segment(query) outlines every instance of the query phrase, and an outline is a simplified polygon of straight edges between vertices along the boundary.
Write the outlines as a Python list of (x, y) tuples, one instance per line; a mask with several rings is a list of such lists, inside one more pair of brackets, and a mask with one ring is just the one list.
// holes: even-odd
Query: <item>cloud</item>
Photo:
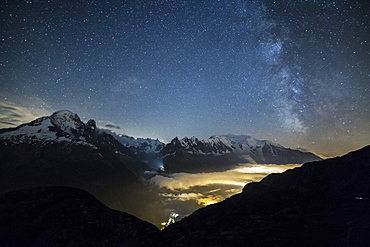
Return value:
[(120, 127), (118, 126), (112, 125), (114, 124), (106, 124), (105, 127), (112, 129), (120, 129)]
[(270, 173), (279, 173), (292, 168), (300, 166), (295, 164), (288, 165), (262, 164), (264, 165), (252, 164), (241, 164), (234, 169), (222, 172), (200, 173), (195, 174), (183, 173), (175, 173), (170, 177), (158, 175), (149, 180), (157, 189), (158, 193), (163, 200), (162, 210), (168, 213), (168, 218), (174, 212), (179, 214), (177, 221), (201, 207), (220, 202), (233, 195), (240, 193), (247, 183), (259, 181)]
[[(160, 193), (160, 197), (161, 196), (166, 199), (165, 200), (173, 202), (174, 201), (179, 201), (186, 202), (184, 201), (195, 200), (199, 206), (206, 206), (212, 204), (217, 203), (224, 200), (226, 198), (225, 197), (221, 195), (213, 194), (209, 195), (200, 193), (182, 193), (178, 194), (172, 193)], [(234, 190), (233, 192), (237, 193), (241, 192), (239, 190)]]
[(232, 177), (236, 173), (232, 170), (224, 172), (202, 173), (193, 174), (183, 173), (175, 173), (170, 177), (156, 176), (151, 179), (151, 183), (161, 187), (166, 187), (171, 190), (182, 189), (188, 189), (194, 186), (205, 186), (211, 184), (232, 184), (237, 185), (241, 187), (247, 183), (254, 181), (245, 177), (241, 179), (240, 177)]
[[(8, 128), (15, 127), (23, 123), (26, 123), (31, 121), (42, 116), (46, 116), (51, 115), (52, 111), (49, 109), (42, 108), (28, 107), (21, 106), (13, 102), (5, 100), (0, 100), (0, 128)], [(40, 101), (40, 99), (37, 100)]]
[(150, 182), (160, 187), (165, 187), (169, 189), (174, 191), (179, 189), (186, 190), (192, 187), (197, 186), (206, 186), (212, 184), (220, 184), (233, 185), (243, 187), (248, 183), (252, 182), (259, 181), (264, 177), (271, 173), (282, 172), (288, 169), (293, 168), (300, 165), (283, 165), (265, 164), (261, 165), (251, 164), (241, 164), (234, 169), (222, 172), (200, 173), (193, 174), (187, 173), (176, 173), (169, 177), (162, 176), (158, 175), (152, 178), (151, 178)]

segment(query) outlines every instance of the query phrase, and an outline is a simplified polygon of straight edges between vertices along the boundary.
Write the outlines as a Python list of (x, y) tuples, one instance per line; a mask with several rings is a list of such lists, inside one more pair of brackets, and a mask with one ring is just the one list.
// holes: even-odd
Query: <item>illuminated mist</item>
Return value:
[(236, 168), (222, 172), (198, 173), (176, 173), (169, 176), (157, 175), (150, 179), (150, 183), (156, 186), (162, 199), (161, 210), (165, 211), (166, 215), (168, 216), (168, 220), (164, 221), (160, 224), (160, 228), (162, 229), (170, 224), (175, 222), (175, 220), (179, 220), (193, 212), (199, 208), (220, 202), (231, 196), (241, 192), (243, 188), (247, 183), (260, 181), (269, 174), (274, 173), (280, 173), (286, 170), (301, 166), (301, 164), (275, 165), (276, 164), (240, 164)]

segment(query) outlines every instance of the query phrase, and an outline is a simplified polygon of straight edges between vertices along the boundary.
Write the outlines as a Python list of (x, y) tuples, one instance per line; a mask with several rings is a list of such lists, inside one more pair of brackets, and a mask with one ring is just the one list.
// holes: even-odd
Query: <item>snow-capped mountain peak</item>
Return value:
[(78, 115), (68, 110), (61, 110), (56, 112), (55, 112), (50, 116), (50, 120), (52, 124), (56, 127), (60, 128), (63, 131), (70, 134), (75, 134), (75, 131), (81, 132), (79, 133), (82, 134), (84, 125), (85, 125), (80, 119)]
[(76, 141), (95, 143), (96, 139), (96, 124), (94, 120), (90, 120), (85, 124), (82, 122), (77, 114), (67, 110), (61, 110), (54, 113), (50, 116), (41, 117), (28, 123), (19, 126), (15, 128), (5, 129), (1, 130), (0, 139), (5, 140), (9, 140), (14, 143), (30, 142), (35, 143), (49, 142)]

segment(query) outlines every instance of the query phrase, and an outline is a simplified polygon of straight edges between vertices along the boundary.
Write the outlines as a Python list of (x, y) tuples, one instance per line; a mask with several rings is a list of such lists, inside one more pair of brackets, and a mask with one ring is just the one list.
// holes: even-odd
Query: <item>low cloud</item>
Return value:
[(241, 164), (233, 169), (222, 172), (200, 173), (195, 174), (183, 173), (175, 173), (170, 177), (158, 175), (150, 179), (150, 183), (158, 188), (158, 192), (163, 200), (163, 210), (172, 213), (174, 212), (179, 214), (178, 220), (186, 216), (201, 207), (220, 202), (233, 195), (240, 193), (246, 184), (252, 182), (258, 182), (269, 174), (274, 173), (280, 173), (286, 170), (301, 166), (296, 164), (287, 165), (265, 164), (261, 165), (257, 164)]
[(42, 116), (46, 116), (50, 115), (53, 111), (43, 109), (39, 109), (32, 107), (33, 108), (24, 107), (8, 101), (0, 100), (0, 128), (8, 128), (15, 127), (23, 123), (26, 123), (31, 121)]
[(111, 129), (120, 129), (120, 127), (118, 126), (116, 126), (112, 124), (106, 124), (105, 127)]
[(259, 181), (266, 176), (271, 173), (279, 173), (291, 168), (299, 166), (294, 164), (292, 165), (285, 165), (265, 164), (261, 165), (251, 164), (241, 164), (234, 169), (229, 170), (222, 172), (200, 173), (193, 174), (187, 173), (176, 173), (169, 177), (162, 176), (158, 175), (152, 178), (150, 182), (160, 187), (165, 187), (171, 190), (183, 189), (188, 189), (195, 186), (206, 186), (212, 184), (225, 184), (238, 186), (242, 187), (246, 184), (252, 182)]

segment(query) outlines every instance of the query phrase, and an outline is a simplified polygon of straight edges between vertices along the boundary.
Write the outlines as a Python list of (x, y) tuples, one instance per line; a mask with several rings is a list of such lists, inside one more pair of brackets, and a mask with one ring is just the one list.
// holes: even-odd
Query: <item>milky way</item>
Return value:
[(37, 116), (61, 109), (69, 109), (77, 113), (85, 120), (94, 117), (102, 127), (107, 124), (117, 126), (122, 133), (134, 136), (157, 138), (168, 141), (174, 137), (195, 136), (203, 138), (218, 134), (246, 134), (262, 139), (269, 139), (290, 147), (304, 147), (323, 154), (335, 155), (370, 144), (370, 48), (369, 44), (370, 30), (369, 16), (370, 8), (368, 1), (287, 0), (277, 1), (186, 1), (182, 0), (164, 1), (27, 1), (5, 0), (0, 3), (2, 15), (0, 49), (0, 115), (1, 127), (8, 127), (24, 121), (26, 116)]

